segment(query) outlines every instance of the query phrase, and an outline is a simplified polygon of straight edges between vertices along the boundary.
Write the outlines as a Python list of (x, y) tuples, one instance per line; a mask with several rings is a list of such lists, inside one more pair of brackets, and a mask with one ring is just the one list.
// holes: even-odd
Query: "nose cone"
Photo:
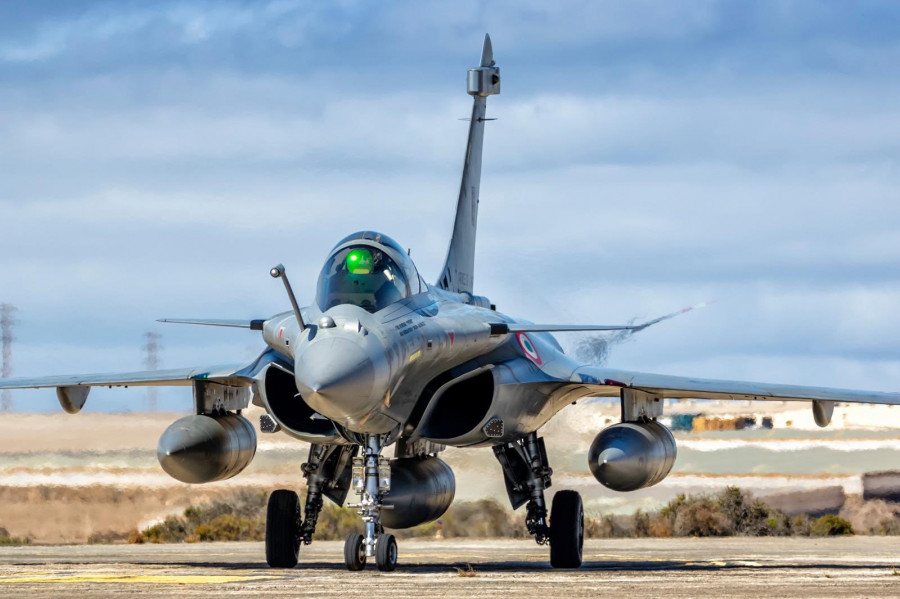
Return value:
[(295, 377), (299, 392), (308, 405), (318, 412), (332, 419), (344, 420), (346, 416), (364, 413), (370, 409), (375, 383), (375, 368), (367, 350), (355, 340), (338, 337), (333, 337), (314, 342), (299, 352), (295, 366)]
[(621, 486), (639, 488), (642, 469), (643, 464), (634, 455), (630, 455), (617, 446), (604, 449), (591, 463), (590, 467), (596, 478), (611, 482), (617, 486)]

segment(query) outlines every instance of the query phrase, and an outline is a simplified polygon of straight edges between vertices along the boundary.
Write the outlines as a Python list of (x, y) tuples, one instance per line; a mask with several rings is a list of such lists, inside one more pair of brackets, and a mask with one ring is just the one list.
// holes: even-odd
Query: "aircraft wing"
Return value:
[(164, 370), (74, 375), (61, 375), (30, 378), (20, 378), (0, 379), (0, 389), (50, 388), (55, 387), (130, 386), (191, 386), (195, 380), (211, 380), (237, 386), (248, 386), (252, 381), (247, 364), (237, 364), (234, 365), (211, 366)]
[(238, 319), (194, 319), (172, 318), (166, 319), (158, 319), (157, 322), (166, 323), (211, 326), (233, 328), (247, 328), (253, 330), (262, 330), (265, 320), (263, 319), (244, 320)]
[(708, 306), (710, 302), (705, 302), (670, 313), (639, 324), (613, 325), (596, 325), (592, 324), (584, 325), (556, 324), (508, 323), (490, 323), (491, 333), (495, 335), (522, 332), (582, 332), (625, 331), (638, 332), (656, 324), (683, 314)]
[(583, 366), (576, 369), (571, 376), (571, 382), (585, 385), (598, 396), (612, 397), (619, 396), (621, 388), (641, 390), (662, 398), (687, 399), (801, 401), (815, 400), (854, 403), (867, 403), (900, 405), (900, 393), (852, 390), (843, 389), (696, 378), (626, 371), (594, 366)]

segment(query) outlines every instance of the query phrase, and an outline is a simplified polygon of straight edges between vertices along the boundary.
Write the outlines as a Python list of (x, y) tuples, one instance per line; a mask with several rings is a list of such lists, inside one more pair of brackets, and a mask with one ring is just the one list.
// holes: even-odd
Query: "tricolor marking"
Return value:
[(525, 355), (532, 361), (539, 366), (543, 364), (542, 360), (535, 346), (528, 336), (524, 333), (516, 333), (516, 338)]

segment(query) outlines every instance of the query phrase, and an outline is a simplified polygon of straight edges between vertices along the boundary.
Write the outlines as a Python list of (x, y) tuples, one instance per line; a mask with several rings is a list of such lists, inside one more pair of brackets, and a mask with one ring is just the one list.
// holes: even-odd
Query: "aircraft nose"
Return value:
[(295, 377), (299, 392), (308, 405), (321, 414), (331, 417), (336, 413), (349, 414), (358, 412), (362, 408), (368, 409), (375, 383), (375, 367), (366, 349), (355, 341), (339, 337), (320, 340), (304, 348), (297, 357), (295, 368)]

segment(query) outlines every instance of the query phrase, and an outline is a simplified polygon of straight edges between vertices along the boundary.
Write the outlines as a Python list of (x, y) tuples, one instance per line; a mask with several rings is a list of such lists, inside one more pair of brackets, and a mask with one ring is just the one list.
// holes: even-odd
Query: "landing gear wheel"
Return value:
[(564, 490), (556, 493), (553, 499), (550, 518), (550, 556), (551, 566), (555, 568), (579, 568), (582, 564), (583, 537), (584, 527), (583, 504), (579, 493), (571, 490)]
[(344, 553), (345, 564), (348, 570), (353, 571), (360, 571), (366, 566), (366, 554), (364, 541), (364, 537), (358, 533), (351, 533), (347, 538), (345, 542)]
[(281, 489), (273, 492), (269, 497), (267, 510), (265, 539), (266, 559), (268, 565), (274, 568), (292, 568), (297, 565), (299, 552), (300, 505), (298, 495), (293, 491)]
[(378, 537), (375, 550), (376, 556), (376, 563), (379, 570), (385, 572), (394, 571), (396, 567), (398, 558), (398, 550), (396, 540), (393, 534), (386, 533)]

